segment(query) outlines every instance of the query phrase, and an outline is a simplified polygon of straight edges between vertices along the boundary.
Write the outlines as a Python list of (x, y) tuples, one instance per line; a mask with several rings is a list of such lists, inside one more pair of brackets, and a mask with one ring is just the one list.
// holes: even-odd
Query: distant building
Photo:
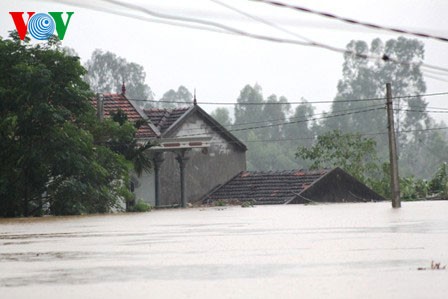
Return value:
[(382, 201), (385, 199), (349, 174), (340, 168), (310, 171), (306, 170), (278, 171), (269, 171), (265, 172), (253, 171), (243, 171), (230, 180), (225, 184), (212, 192), (205, 197), (204, 203), (211, 203), (217, 201), (237, 201), (241, 202), (250, 201), (256, 204), (291, 204), (323, 202), (359, 202)]
[(140, 177), (132, 175), (133, 189), (137, 199), (141, 199), (155, 206), (165, 206), (182, 205), (181, 188), (181, 168), (183, 172), (185, 190), (184, 195), (184, 204), (199, 200), (213, 189), (223, 184), (240, 172), (246, 170), (246, 146), (195, 103), (192, 107), (172, 109), (148, 109), (142, 110), (123, 94), (104, 94), (99, 101), (94, 100), (99, 117), (108, 117), (113, 112), (120, 110), (124, 112), (132, 122), (143, 121), (144, 123), (138, 130), (136, 136), (140, 142), (156, 141), (159, 145), (150, 150), (153, 157), (154, 170), (150, 173), (145, 173)]

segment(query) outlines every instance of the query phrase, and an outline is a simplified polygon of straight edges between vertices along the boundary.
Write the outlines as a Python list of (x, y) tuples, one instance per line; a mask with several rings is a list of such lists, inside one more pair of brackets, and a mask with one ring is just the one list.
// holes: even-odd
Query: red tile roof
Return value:
[[(134, 123), (140, 120), (146, 120), (138, 110), (124, 95), (120, 94), (103, 94), (104, 117), (109, 117), (111, 113), (116, 111), (121, 110), (127, 115), (128, 120)], [(158, 137), (158, 135), (150, 126), (146, 121), (137, 131), (136, 138), (141, 139), (145, 139)], [(93, 101), (94, 106), (96, 109), (96, 97)]]

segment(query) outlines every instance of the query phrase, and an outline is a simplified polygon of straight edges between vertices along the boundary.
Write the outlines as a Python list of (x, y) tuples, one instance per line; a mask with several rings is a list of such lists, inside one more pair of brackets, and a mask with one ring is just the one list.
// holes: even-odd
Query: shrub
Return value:
[(223, 200), (218, 200), (214, 202), (214, 206), (226, 206), (226, 202)]
[(138, 200), (136, 204), (129, 210), (132, 212), (147, 212), (152, 210), (152, 206), (144, 201), (142, 200)]
[(254, 202), (251, 200), (247, 200), (249, 201), (244, 201), (241, 205), (241, 207), (245, 208), (248, 207), (252, 207), (254, 206)]

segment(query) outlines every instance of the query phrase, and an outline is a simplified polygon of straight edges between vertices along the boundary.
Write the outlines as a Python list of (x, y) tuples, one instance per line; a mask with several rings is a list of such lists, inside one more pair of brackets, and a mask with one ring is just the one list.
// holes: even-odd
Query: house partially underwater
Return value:
[(381, 201), (385, 199), (339, 167), (332, 169), (316, 170), (312, 171), (306, 170), (278, 171), (243, 171), (223, 185), (206, 196), (204, 203), (211, 203), (219, 201), (228, 202), (236, 201), (241, 202), (251, 201), (254, 204), (300, 204), (324, 202), (362, 202)]
[(190, 107), (171, 109), (141, 109), (132, 101), (126, 98), (124, 85), (123, 92), (119, 94), (105, 94), (93, 100), (100, 119), (107, 117), (118, 111), (125, 112), (129, 121), (142, 123), (135, 134), (139, 143), (154, 142), (158, 144), (148, 149), (153, 161), (153, 171), (140, 176), (132, 175), (132, 190), (138, 199), (143, 200), (156, 207), (170, 207), (179, 206), (186, 207), (188, 203), (196, 202), (211, 203), (218, 201), (250, 201), (255, 204), (293, 204), (319, 202), (361, 202), (380, 201), (385, 199), (340, 168), (311, 171), (304, 170), (256, 172), (246, 170), (246, 146), (237, 138), (202, 109), (196, 102)]
[(173, 206), (185, 206), (189, 203), (199, 199), (215, 188), (224, 184), (238, 173), (246, 169), (246, 146), (195, 103), (190, 107), (171, 109), (140, 109), (133, 101), (126, 99), (124, 87), (122, 94), (105, 94), (94, 100), (99, 118), (108, 117), (114, 112), (123, 111), (131, 122), (139, 121), (143, 123), (137, 131), (136, 136), (139, 142), (144, 143), (149, 141), (156, 142), (157, 146), (148, 149), (153, 159), (153, 172), (145, 173), (140, 177), (132, 175), (133, 191), (138, 199), (143, 200), (156, 207)]

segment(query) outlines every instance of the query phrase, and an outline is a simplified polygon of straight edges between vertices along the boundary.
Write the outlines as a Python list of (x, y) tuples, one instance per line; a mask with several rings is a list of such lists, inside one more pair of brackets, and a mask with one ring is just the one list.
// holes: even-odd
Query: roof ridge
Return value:
[(171, 109), (166, 109), (164, 112), (164, 114), (160, 120), (158, 124), (158, 126), (161, 130), (163, 126), (166, 122), (168, 118), (171, 114)]
[(176, 110), (177, 111), (185, 111), (191, 108), (187, 107), (183, 107), (169, 108), (159, 108), (153, 107), (151, 108), (146, 108), (142, 109), (145, 111), (158, 112), (164, 112), (168, 111), (168, 110), (172, 112)]
[(296, 168), (298, 169), (282, 170), (247, 170), (243, 172), (254, 174), (271, 174), (275, 175), (280, 174), (293, 174), (298, 172), (302, 172), (306, 174), (319, 173), (324, 172), (322, 171), (328, 172), (335, 168), (326, 168), (312, 169), (314, 170), (302, 168)]

